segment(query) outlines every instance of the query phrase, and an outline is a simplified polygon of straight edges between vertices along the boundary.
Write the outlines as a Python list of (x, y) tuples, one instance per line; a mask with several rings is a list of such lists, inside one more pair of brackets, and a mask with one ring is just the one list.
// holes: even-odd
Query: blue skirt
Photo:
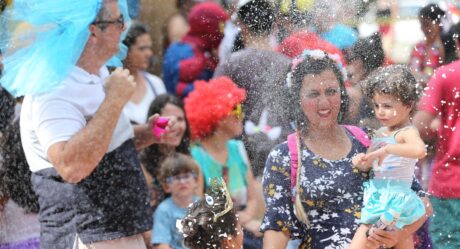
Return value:
[(364, 183), (364, 203), (361, 215), (361, 223), (368, 224), (375, 224), (379, 219), (382, 214), (391, 209), (396, 210), (401, 210), (401, 214), (396, 223), (396, 227), (400, 228), (413, 223), (422, 217), (425, 213), (425, 208), (423, 202), (411, 188), (410, 183), (394, 180), (373, 179)]

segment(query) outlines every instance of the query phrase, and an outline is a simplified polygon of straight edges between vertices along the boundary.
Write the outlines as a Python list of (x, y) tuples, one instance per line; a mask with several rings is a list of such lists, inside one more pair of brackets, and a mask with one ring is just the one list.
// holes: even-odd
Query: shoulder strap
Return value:
[(345, 127), (361, 144), (367, 148), (370, 146), (371, 142), (370, 138), (369, 137), (363, 129), (359, 127), (351, 125), (343, 125), (343, 127)]
[(144, 78), (147, 82), (147, 84), (150, 88), (151, 89), (154, 96), (154, 98), (158, 95), (156, 90), (155, 87), (146, 73), (144, 72), (143, 74)]
[(416, 129), (413, 125), (410, 125), (406, 126), (397, 130), (393, 133), (393, 137), (396, 138), (396, 135), (400, 132), (408, 129), (414, 127)]
[[(295, 189), (296, 182), (296, 178), (298, 166), (298, 153), (297, 148), (296, 133), (292, 133), (288, 135), (287, 142), (291, 160), (290, 175), (291, 190)], [(293, 202), (295, 199), (295, 195), (292, 195)]]

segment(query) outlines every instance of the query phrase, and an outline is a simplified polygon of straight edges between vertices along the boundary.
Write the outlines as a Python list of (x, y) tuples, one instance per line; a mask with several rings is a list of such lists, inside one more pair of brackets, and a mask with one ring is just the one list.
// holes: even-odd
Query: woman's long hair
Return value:
[(301, 186), (301, 180), (300, 176), (303, 165), (302, 164), (301, 136), (307, 132), (308, 126), (308, 121), (300, 105), (301, 99), (300, 93), (305, 75), (318, 75), (327, 70), (331, 70), (337, 78), (340, 87), (341, 101), (340, 110), (337, 119), (338, 123), (341, 123), (348, 108), (348, 96), (345, 89), (343, 75), (336, 62), (324, 54), (323, 57), (318, 58), (307, 55), (303, 55), (298, 59), (302, 60), (293, 65), (288, 77), (288, 84), (290, 88), (291, 103), (294, 103), (294, 111), (292, 119), (293, 119), (296, 125), (296, 139), (298, 158), (297, 157), (298, 164), (296, 175), (295, 196), (294, 209), (294, 213), (298, 220), (306, 224), (309, 224), (308, 216), (303, 207), (300, 194)]

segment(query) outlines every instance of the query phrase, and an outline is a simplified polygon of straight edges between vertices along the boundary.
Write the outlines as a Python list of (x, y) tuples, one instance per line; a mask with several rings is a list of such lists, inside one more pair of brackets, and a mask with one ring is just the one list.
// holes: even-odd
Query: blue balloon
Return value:
[(344, 49), (352, 47), (355, 42), (357, 42), (358, 38), (358, 32), (353, 29), (345, 25), (341, 24), (337, 24), (330, 30), (322, 34), (321, 35), (322, 38), (331, 43), (340, 49)]

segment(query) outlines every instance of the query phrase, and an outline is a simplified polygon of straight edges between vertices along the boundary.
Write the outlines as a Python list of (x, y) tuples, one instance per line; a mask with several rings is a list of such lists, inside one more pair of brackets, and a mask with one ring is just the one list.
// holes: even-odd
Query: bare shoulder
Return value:
[(403, 143), (409, 141), (407, 140), (420, 139), (420, 134), (418, 130), (415, 126), (408, 126), (404, 128), (403, 128), (395, 134), (395, 138), (398, 143)]

